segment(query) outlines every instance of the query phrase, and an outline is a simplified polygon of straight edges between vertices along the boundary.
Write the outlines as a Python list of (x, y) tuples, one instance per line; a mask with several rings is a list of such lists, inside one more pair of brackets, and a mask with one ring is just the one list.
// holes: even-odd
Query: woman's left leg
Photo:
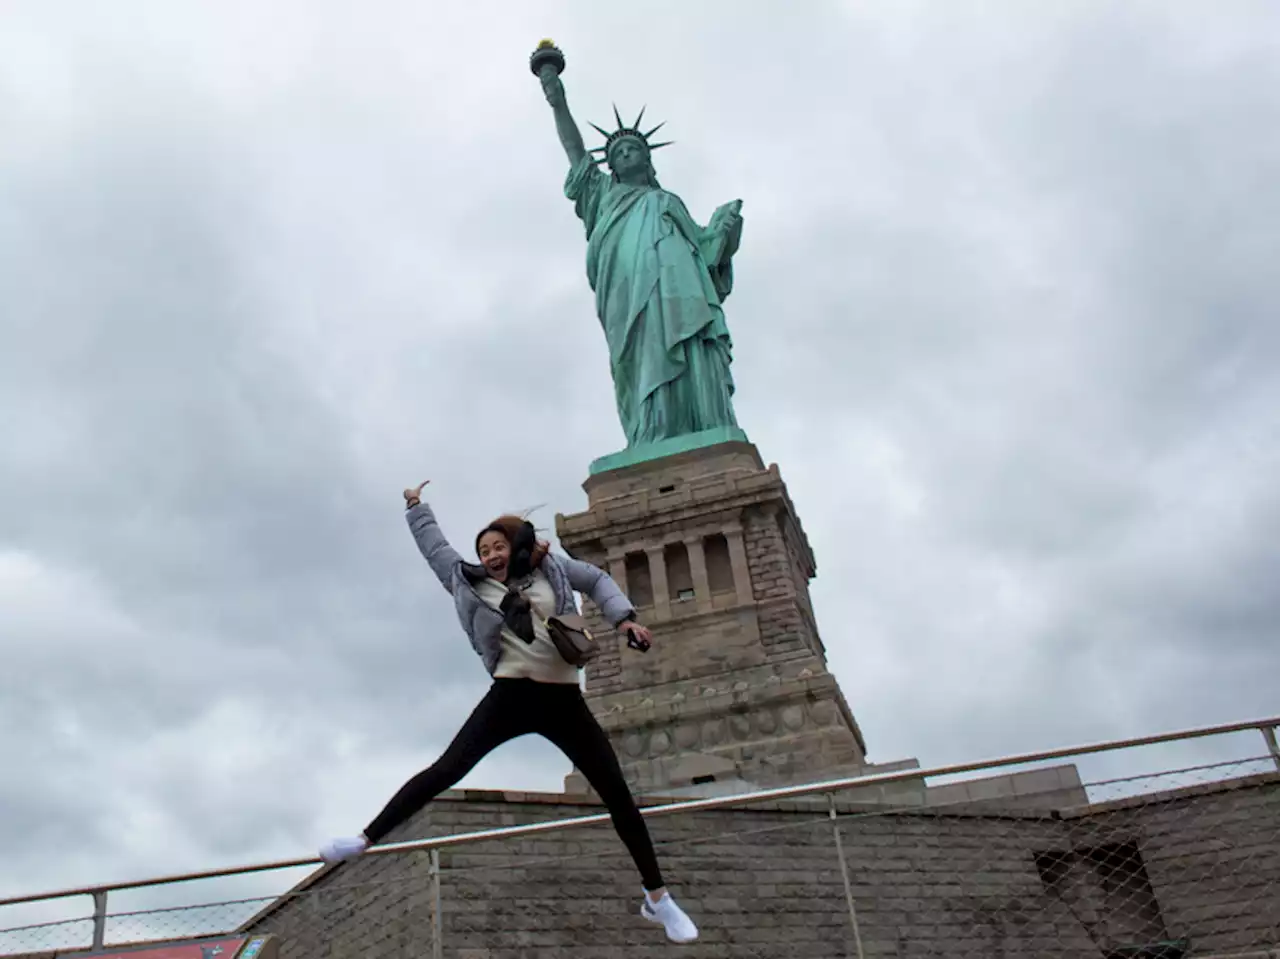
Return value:
[(565, 687), (563, 699), (558, 695), (554, 707), (543, 711), (539, 732), (559, 748), (582, 773), (606, 805), (616, 830), (640, 872), (645, 889), (650, 892), (661, 890), (664, 884), (650, 835), (623, 775), (619, 763), (606, 734), (595, 719), (577, 687)]
[(617, 832), (639, 869), (646, 894), (640, 913), (650, 921), (663, 925), (669, 940), (680, 943), (692, 942), (698, 938), (698, 928), (666, 891), (649, 832), (622, 774), (619, 763), (606, 734), (593, 716), (578, 687), (565, 687), (548, 697), (548, 708), (542, 711), (539, 732), (560, 748), (583, 774), (607, 806)]

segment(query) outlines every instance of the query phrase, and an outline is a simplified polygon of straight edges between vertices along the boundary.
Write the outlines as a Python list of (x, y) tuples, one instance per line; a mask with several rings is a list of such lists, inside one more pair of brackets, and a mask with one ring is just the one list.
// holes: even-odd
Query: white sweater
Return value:
[[(535, 638), (532, 643), (527, 643), (504, 626), (501, 631), (501, 654), (497, 668), (493, 675), (497, 678), (524, 678), (547, 683), (578, 685), (578, 669), (565, 661), (556, 648), (537, 609), (532, 615)], [(543, 572), (538, 569), (524, 594), (544, 615), (554, 615), (556, 600), (552, 585)], [(496, 611), (507, 593), (505, 585), (486, 577), (475, 585), (477, 595)]]

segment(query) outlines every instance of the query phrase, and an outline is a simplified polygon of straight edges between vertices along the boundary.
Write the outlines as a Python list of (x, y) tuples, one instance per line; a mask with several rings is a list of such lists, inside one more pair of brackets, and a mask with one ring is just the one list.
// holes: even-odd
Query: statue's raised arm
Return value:
[(549, 40), (543, 40), (533, 54), (530, 61), (531, 70), (540, 80), (545, 96), (552, 109), (559, 138), (571, 165), (577, 164), (587, 152), (581, 134), (568, 108), (565, 91), (560, 76), (565, 64), (563, 53)]

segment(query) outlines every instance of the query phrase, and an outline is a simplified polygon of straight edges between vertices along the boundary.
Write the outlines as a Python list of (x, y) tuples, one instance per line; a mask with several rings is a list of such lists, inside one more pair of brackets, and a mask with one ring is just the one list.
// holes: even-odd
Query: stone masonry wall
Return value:
[(1070, 819), (1078, 844), (1125, 838), (1136, 839), (1170, 939), (1189, 938), (1196, 956), (1244, 953), (1264, 943), (1280, 950), (1280, 776), (1263, 776), (1235, 782), (1225, 789), (1215, 783), (1157, 797), (1148, 797), (1095, 807)]
[[(1170, 937), (1188, 937), (1193, 957), (1280, 946), (1280, 775), (1270, 775), (1121, 804), (1066, 812), (1004, 811), (978, 805), (932, 809), (839, 805), (840, 827), (865, 959), (1002, 959), (1080, 959), (1126, 954), (1108, 950), (1137, 943), (1107, 942), (1105, 930), (1122, 928), (1096, 909), (1090, 912), (1052, 888), (1040, 864), (1046, 854), (1113, 841), (1135, 841), (1151, 885), (1155, 913)], [(857, 954), (827, 805), (811, 800), (753, 808), (654, 818), (649, 822), (670, 887), (701, 925), (702, 941), (680, 951), (689, 957), (843, 957)], [(522, 956), (592, 957), (669, 955), (660, 930), (638, 919), (639, 879), (608, 825), (441, 850), (442, 955), (451, 959), (499, 959)], [(254, 924), (283, 938), (282, 959), (312, 959), (317, 924), (326, 929), (327, 959), (373, 959), (430, 954), (432, 909), (424, 858), (378, 855), (321, 874), (314, 887), (327, 892), (318, 904), (305, 893)], [(444, 797), (393, 838), (463, 832), (591, 812), (563, 797), (474, 792)]]
[(759, 628), (762, 641), (774, 662), (811, 656), (816, 652), (815, 632), (807, 622), (797, 596), (797, 587), (783, 530), (773, 510), (752, 510), (745, 515), (743, 521), (745, 544), (754, 596), (757, 603)]
[[(585, 692), (593, 710), (618, 750), (627, 779), (636, 789), (656, 790), (727, 781), (777, 784), (851, 772), (865, 764), (866, 745), (838, 684), (814, 688), (809, 680), (830, 678), (807, 585), (815, 572), (815, 560), (777, 466), (764, 467), (754, 446), (730, 443), (592, 477), (585, 485), (591, 505), (586, 512), (556, 518), (561, 545), (571, 554), (607, 570), (629, 594), (643, 597), (638, 616), (656, 634), (654, 647), (646, 656), (627, 650), (587, 604), (588, 623), (600, 633), (603, 651), (586, 670)], [(723, 713), (665, 727), (678, 717), (658, 715), (663, 711), (704, 713), (715, 702)], [(651, 589), (633, 590), (628, 575), (638, 570), (637, 558), (647, 563)], [(708, 539), (724, 545), (713, 578), (707, 551)], [(807, 706), (795, 707), (798, 697), (811, 698), (815, 722), (805, 721)], [(799, 724), (778, 721), (799, 715)], [(760, 715), (744, 715), (747, 705)]]

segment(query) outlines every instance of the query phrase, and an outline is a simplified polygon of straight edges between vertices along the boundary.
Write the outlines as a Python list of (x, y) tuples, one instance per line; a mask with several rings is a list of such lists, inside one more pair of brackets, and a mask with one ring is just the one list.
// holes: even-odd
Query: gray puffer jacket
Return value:
[[(477, 595), (473, 583), (488, 575), (483, 566), (466, 562), (445, 538), (430, 507), (424, 502), (406, 510), (407, 521), (419, 548), (434, 573), (453, 596), (458, 617), (471, 643), (490, 675), (496, 671), (501, 653), (501, 632), (504, 621), (502, 615)], [(550, 582), (556, 597), (556, 615), (577, 612), (574, 591), (587, 595), (600, 610), (605, 619), (615, 626), (634, 616), (632, 604), (611, 577), (593, 565), (567, 557), (548, 553), (539, 566)]]

